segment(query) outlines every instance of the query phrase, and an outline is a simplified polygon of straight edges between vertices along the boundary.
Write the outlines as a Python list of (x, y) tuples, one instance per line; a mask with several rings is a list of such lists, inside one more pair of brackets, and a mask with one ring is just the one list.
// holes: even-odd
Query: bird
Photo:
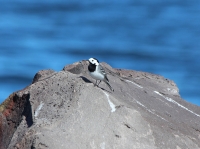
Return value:
[[(95, 86), (96, 84), (97, 86), (101, 83), (101, 81), (105, 82), (108, 87), (109, 87), (111, 91), (115, 91), (114, 90), (109, 83), (109, 81), (107, 77), (107, 75), (104, 69), (100, 64), (98, 60), (95, 58), (89, 58), (88, 61), (89, 61), (88, 70), (91, 77), (96, 80)], [(97, 80), (100, 80), (98, 84), (98, 85), (97, 84)]]

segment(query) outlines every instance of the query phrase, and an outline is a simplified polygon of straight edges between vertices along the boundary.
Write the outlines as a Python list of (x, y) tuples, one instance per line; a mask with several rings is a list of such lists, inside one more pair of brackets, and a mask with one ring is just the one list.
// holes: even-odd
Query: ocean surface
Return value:
[(200, 4), (200, 0), (169, 0), (167, 1), (153, 0), (148, 1), (144, 0), (130, 0), (106, 1), (102, 0), (90, 1), (80, 1), (76, 0), (70, 1), (60, 1), (62, 0), (50, 1), (45, 0), (41, 1), (12, 0), (8, 1), (1, 1), (0, 10), (0, 104), (13, 92), (22, 89), (31, 84), (33, 77), (39, 70), (46, 69), (53, 69), (57, 71), (61, 70), (64, 66), (90, 57), (94, 57), (109, 64), (115, 68), (129, 69), (148, 72), (161, 75), (175, 82), (179, 88), (181, 97), (189, 102), (200, 106)]

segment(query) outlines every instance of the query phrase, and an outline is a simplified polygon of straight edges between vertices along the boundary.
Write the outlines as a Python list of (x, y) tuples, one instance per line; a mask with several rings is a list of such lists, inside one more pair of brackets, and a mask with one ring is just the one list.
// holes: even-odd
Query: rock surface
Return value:
[(20, 91), (13, 93), (0, 107), (0, 148), (3, 149), (66, 149), (143, 149), (200, 149), (200, 107), (188, 103), (181, 98), (177, 87), (174, 82), (157, 75), (147, 73), (128, 70), (114, 69), (105, 63), (101, 63), (109, 74), (108, 76), (111, 85), (115, 91), (111, 93), (107, 86), (102, 82), (99, 87), (94, 87), (92, 82), (96, 82), (87, 74), (87, 61), (82, 61), (64, 67), (63, 71), (57, 72), (50, 70), (45, 70), (38, 72), (35, 76), (31, 85)]

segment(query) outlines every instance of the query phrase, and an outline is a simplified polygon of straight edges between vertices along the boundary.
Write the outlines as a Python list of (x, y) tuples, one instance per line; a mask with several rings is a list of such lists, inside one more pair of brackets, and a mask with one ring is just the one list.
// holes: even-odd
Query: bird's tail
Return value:
[(110, 89), (110, 90), (114, 92), (114, 90), (108, 82), (109, 81), (104, 81), (108, 86)]

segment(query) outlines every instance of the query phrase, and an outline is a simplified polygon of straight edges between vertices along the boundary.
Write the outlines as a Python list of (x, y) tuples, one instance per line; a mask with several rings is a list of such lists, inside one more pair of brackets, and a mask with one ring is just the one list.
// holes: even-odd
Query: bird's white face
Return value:
[(90, 58), (89, 61), (91, 64), (95, 64), (96, 66), (100, 64), (99, 63), (98, 60), (94, 58)]

